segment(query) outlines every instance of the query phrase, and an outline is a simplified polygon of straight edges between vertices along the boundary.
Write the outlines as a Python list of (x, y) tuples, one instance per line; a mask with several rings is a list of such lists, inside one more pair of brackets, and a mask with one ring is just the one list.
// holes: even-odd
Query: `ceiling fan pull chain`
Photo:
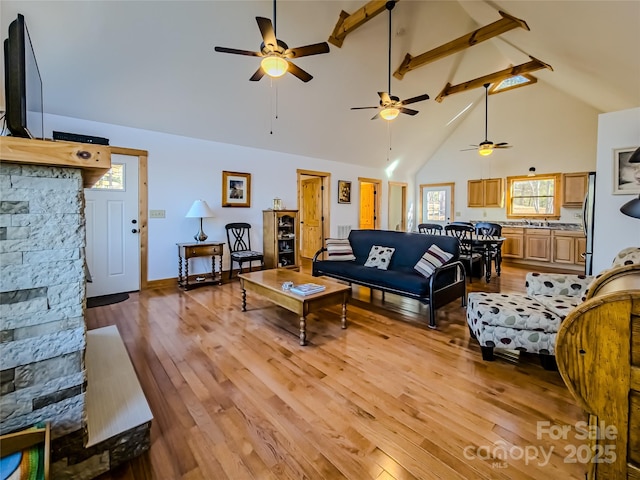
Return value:
[(273, 89), (274, 87), (272, 78), (270, 78), (270, 89), (271, 93), (270, 98), (270, 110), (269, 114), (270, 126), (270, 135), (273, 135), (273, 122), (274, 100), (274, 91)]

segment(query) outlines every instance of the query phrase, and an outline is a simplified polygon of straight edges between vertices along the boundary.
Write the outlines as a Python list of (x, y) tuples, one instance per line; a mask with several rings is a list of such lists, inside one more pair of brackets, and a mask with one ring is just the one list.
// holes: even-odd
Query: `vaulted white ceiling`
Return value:
[[(433, 100), (447, 83), (458, 84), (529, 60), (530, 55), (550, 64), (555, 71), (543, 70), (533, 73), (543, 82), (605, 113), (640, 106), (640, 1), (399, 1), (393, 11), (392, 70), (396, 69), (406, 53), (417, 55), (499, 19), (498, 9), (526, 21), (531, 30), (515, 29), (496, 38), (407, 73), (403, 80), (391, 79), (391, 92), (402, 99), (428, 92), (432, 99), (412, 106), (421, 112), (413, 118), (402, 114), (396, 121), (370, 120), (376, 110), (351, 111), (349, 107), (377, 105), (379, 91), (387, 91), (388, 13), (384, 12), (348, 35), (341, 49), (331, 45), (331, 53), (298, 59), (294, 62), (315, 77), (307, 84), (288, 74), (280, 80), (248, 81), (260, 63), (258, 58), (213, 52), (214, 45), (258, 51), (261, 40), (255, 16), (273, 17), (272, 1), (3, 1), (0, 9), (3, 37), (17, 13), (25, 14), (43, 79), (46, 112), (54, 114), (368, 166), (385, 166), (390, 144), (395, 158), (402, 158), (405, 170), (414, 171), (427, 161), (470, 111), (450, 122), (471, 103), (484, 109), (482, 88), (447, 97), (441, 104)], [(331, 33), (342, 9), (352, 14), (367, 1), (282, 0), (277, 2), (277, 37), (294, 47), (325, 41)], [(477, 138), (469, 138), (469, 144), (482, 141), (483, 126), (479, 124)], [(527, 112), (513, 111), (512, 122)]]

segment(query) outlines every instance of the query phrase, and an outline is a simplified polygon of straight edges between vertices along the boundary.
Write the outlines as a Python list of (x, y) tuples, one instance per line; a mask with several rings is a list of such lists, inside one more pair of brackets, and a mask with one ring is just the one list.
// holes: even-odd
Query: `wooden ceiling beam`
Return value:
[(402, 63), (394, 73), (394, 77), (401, 80), (407, 72), (415, 69), (465, 49), (518, 27), (530, 30), (526, 22), (510, 15), (502, 11), (498, 11), (502, 18), (490, 24), (477, 29), (474, 31), (417, 56), (413, 57), (407, 53)]
[(521, 75), (542, 69), (554, 70), (551, 66), (531, 56), (531, 61), (496, 72), (456, 85), (451, 85), (449, 82), (435, 99), (439, 104), (447, 96), (477, 88), (482, 87), (487, 83), (495, 83), (514, 76)]
[(376, 16), (386, 10), (387, 0), (372, 0), (352, 14), (342, 11), (331, 35), (328, 39), (328, 42), (340, 48), (346, 36), (357, 28)]

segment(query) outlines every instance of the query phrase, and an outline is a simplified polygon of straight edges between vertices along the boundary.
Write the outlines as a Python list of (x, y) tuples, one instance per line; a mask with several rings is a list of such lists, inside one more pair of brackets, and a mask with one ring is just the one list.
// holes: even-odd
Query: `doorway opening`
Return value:
[(388, 230), (407, 231), (407, 189), (408, 183), (400, 182), (388, 181)]
[[(132, 195), (115, 200), (108, 198), (100, 199), (108, 208), (103, 211), (95, 208), (96, 204), (92, 189), (85, 189), (87, 224), (87, 243), (86, 252), (89, 265), (101, 257), (110, 257), (106, 265), (95, 266), (91, 284), (87, 286), (87, 296), (92, 296), (146, 289), (148, 282), (148, 214), (148, 189), (147, 185), (148, 173), (148, 151), (112, 146), (110, 150), (112, 155), (112, 167), (103, 178), (109, 176), (109, 185), (117, 187), (117, 172), (114, 177), (113, 167), (127, 163), (137, 171), (137, 180), (120, 189), (124, 195), (128, 189)], [(135, 238), (134, 249), (129, 254), (133, 256), (130, 261), (136, 267), (132, 270), (137, 278), (122, 282), (118, 281), (117, 275), (111, 275), (119, 264), (118, 259), (126, 259), (124, 251), (127, 242), (118, 243), (118, 239), (131, 238)], [(111, 188), (112, 193), (117, 194), (119, 188)], [(120, 217), (120, 221), (113, 221)], [(114, 212), (122, 215), (113, 215)]]
[(444, 225), (454, 220), (453, 216), (454, 208), (454, 191), (455, 183), (439, 183), (435, 184), (420, 184), (420, 199), (419, 206), (420, 210), (417, 223), (435, 223)]

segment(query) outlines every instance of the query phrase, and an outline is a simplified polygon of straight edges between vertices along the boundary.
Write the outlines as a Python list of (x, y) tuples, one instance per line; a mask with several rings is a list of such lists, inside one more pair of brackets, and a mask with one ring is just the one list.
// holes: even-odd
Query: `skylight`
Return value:
[(489, 94), (493, 94), (520, 87), (536, 83), (538, 79), (528, 74), (523, 74), (510, 77), (497, 83), (492, 84), (489, 90)]

